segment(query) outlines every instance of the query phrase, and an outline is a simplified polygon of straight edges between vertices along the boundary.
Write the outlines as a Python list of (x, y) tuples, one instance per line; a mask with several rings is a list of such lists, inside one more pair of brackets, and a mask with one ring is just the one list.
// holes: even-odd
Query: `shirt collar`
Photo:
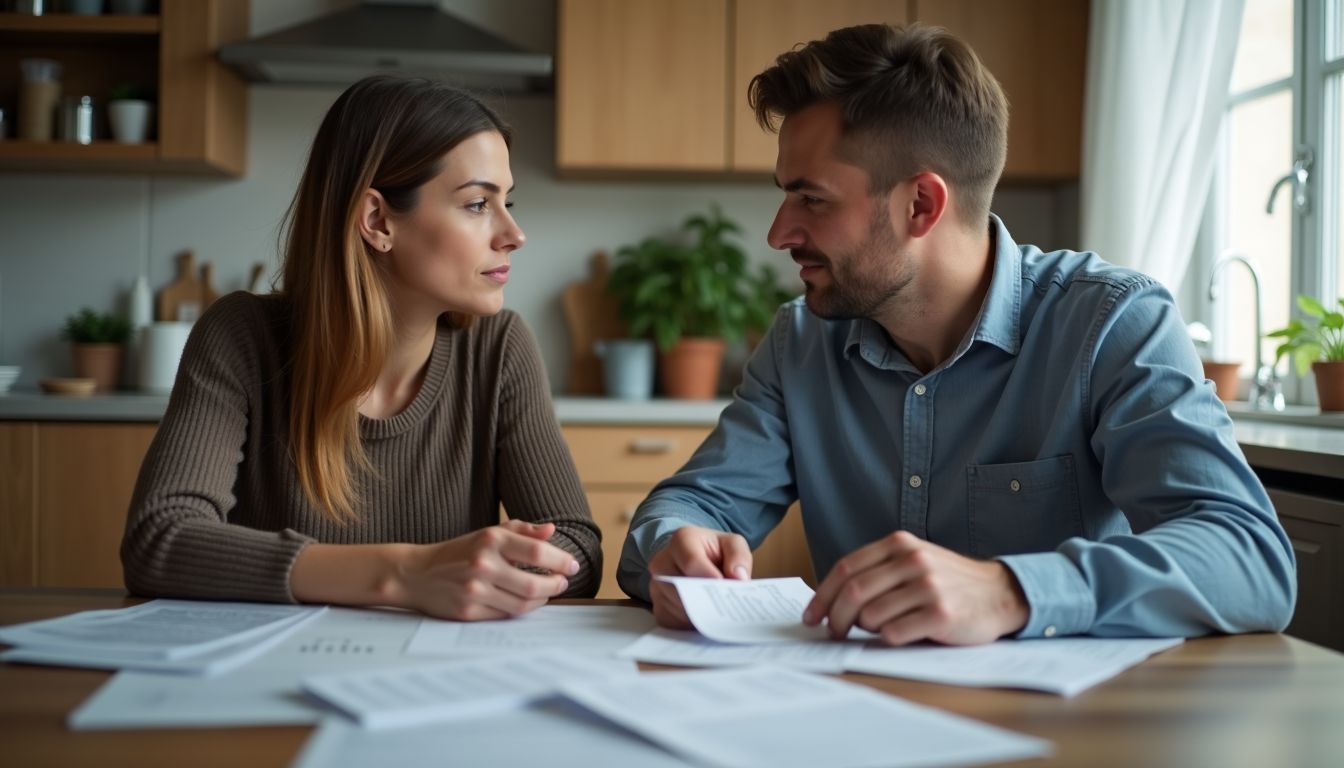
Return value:
[[(990, 223), (995, 243), (994, 266), (990, 286), (970, 335), (970, 341), (984, 341), (1016, 356), (1020, 348), (1020, 319), (1022, 303), (1022, 261), (1020, 249), (999, 217), (990, 213)], [(899, 355), (881, 327), (872, 319), (858, 318), (850, 321), (848, 334), (843, 349), (846, 360), (851, 358), (855, 347), (874, 351), (872, 362), (880, 367), (889, 360), (891, 354)], [(954, 358), (959, 356), (970, 344), (963, 342)]]

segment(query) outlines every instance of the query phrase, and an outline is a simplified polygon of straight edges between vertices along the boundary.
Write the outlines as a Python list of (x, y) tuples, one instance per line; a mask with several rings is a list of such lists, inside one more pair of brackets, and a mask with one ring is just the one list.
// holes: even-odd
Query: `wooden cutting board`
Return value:
[(177, 278), (159, 292), (157, 307), (157, 319), (161, 321), (196, 320), (218, 296), (212, 285), (213, 267), (209, 262), (202, 266), (198, 279), (194, 259), (194, 254), (190, 251), (185, 251), (177, 256)]
[(628, 336), (626, 326), (620, 319), (617, 300), (605, 292), (609, 271), (606, 252), (596, 252), (590, 260), (590, 276), (588, 280), (573, 283), (566, 288), (562, 296), (562, 306), (570, 337), (570, 365), (566, 391), (573, 395), (599, 395), (603, 393), (601, 361), (593, 350), (594, 342), (603, 339), (624, 338)]

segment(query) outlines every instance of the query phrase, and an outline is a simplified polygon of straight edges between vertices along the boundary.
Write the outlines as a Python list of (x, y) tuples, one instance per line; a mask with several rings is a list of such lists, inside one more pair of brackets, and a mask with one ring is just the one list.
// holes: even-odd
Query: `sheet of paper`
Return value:
[(332, 608), (311, 623), (303, 627), (275, 647), (240, 668), (212, 678), (205, 685), (199, 678), (130, 672), (118, 673), (69, 715), (68, 724), (75, 729), (268, 725), (315, 723), (330, 711), (301, 691), (301, 681), (305, 676), (357, 669), (374, 669), (421, 664), (425, 660), (404, 658), (403, 651), (422, 616), (405, 611)]
[(0, 628), (0, 641), (21, 647), (64, 652), (92, 651), (129, 658), (168, 660), (181, 659), (269, 634), (320, 609), (308, 606), (175, 600), (155, 600), (124, 609), (88, 611), (52, 619)]
[(454, 656), (491, 653), (515, 653), (522, 650), (562, 649), (570, 653), (590, 653), (610, 656), (656, 626), (652, 614), (643, 608), (616, 606), (548, 606), (511, 620), (484, 622), (454, 622), (426, 619), (415, 634), (406, 652), (410, 655), (433, 656)]
[[(802, 623), (802, 614), (815, 592), (799, 577), (745, 580), (658, 576), (659, 580), (674, 584), (689, 620), (700, 633), (718, 642), (752, 644), (828, 640), (829, 636), (824, 626), (810, 627)], [(848, 635), (852, 639), (874, 637), (871, 633), (856, 628)]]
[(1049, 743), (921, 706), (841, 680), (774, 667), (755, 667), (743, 669), (644, 674), (632, 680), (564, 686), (564, 695), (616, 723), (681, 756), (709, 766), (741, 768), (852, 768), (951, 765), (1040, 757), (1051, 752)]
[(446, 766), (488, 766), (492, 768), (595, 768), (609, 766), (636, 766), (640, 768), (687, 768), (694, 765), (564, 700), (553, 699), (504, 714), (391, 730), (369, 731), (338, 717), (324, 720), (293, 763), (294, 768), (366, 768), (370, 766), (395, 766), (399, 768), (442, 768)]
[(917, 646), (894, 648), (866, 647), (846, 664), (850, 671), (968, 686), (1032, 689), (1071, 696), (1114, 676), (1154, 654), (1180, 644), (1180, 638), (1128, 639), (1069, 637), (1047, 639), (1003, 640), (987, 645), (967, 647)]
[(8, 662), (195, 675), (207, 677), (215, 676), (239, 667), (277, 645), (306, 624), (317, 619), (327, 609), (323, 607), (312, 607), (283, 624), (272, 627), (270, 633), (261, 637), (249, 636), (227, 645), (216, 646), (204, 652), (177, 659), (142, 658), (139, 654), (126, 654), (94, 648), (86, 649), (57, 648), (53, 649), (21, 647), (0, 653), (0, 660)]
[(702, 667), (723, 667), (771, 664), (816, 672), (841, 673), (852, 658), (860, 652), (862, 645), (856, 641), (836, 642), (777, 643), (750, 645), (722, 643), (709, 639), (694, 631), (680, 631), (660, 628), (645, 635), (618, 652), (619, 656), (649, 663)]
[(302, 681), (305, 690), (354, 719), (367, 729), (397, 728), (453, 719), (468, 718), (517, 708), (555, 692), (561, 684), (573, 681), (596, 681), (635, 676), (639, 670), (632, 661), (552, 651), (540, 653), (519, 652), (508, 656), (495, 656), (403, 668), (313, 676)]

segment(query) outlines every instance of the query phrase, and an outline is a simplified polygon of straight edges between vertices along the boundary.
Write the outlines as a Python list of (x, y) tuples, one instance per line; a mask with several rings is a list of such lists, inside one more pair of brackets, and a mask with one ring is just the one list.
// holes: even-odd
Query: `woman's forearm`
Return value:
[(324, 603), (360, 606), (381, 605), (409, 608), (406, 581), (407, 566), (418, 545), (399, 543), (349, 545), (313, 543), (304, 547), (293, 564), (290, 576), (291, 592), (296, 600), (307, 603)]

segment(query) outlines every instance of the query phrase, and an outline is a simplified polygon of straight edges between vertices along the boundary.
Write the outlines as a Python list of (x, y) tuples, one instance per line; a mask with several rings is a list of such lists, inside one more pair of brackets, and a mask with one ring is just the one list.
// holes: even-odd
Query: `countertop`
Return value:
[[(1256, 413), (1235, 402), (1229, 409), (1235, 422), (1236, 438), (1252, 466), (1344, 479), (1344, 414), (1321, 414), (1313, 408), (1291, 407), (1284, 413)], [(99, 421), (156, 422), (167, 408), (168, 396), (127, 393), (81, 397), (59, 396), (20, 391), (0, 395), (0, 421)], [(562, 424), (690, 426), (713, 426), (729, 400), (693, 401), (657, 399), (649, 401), (625, 401), (594, 397), (583, 398), (559, 396), (554, 399), (557, 417)]]

